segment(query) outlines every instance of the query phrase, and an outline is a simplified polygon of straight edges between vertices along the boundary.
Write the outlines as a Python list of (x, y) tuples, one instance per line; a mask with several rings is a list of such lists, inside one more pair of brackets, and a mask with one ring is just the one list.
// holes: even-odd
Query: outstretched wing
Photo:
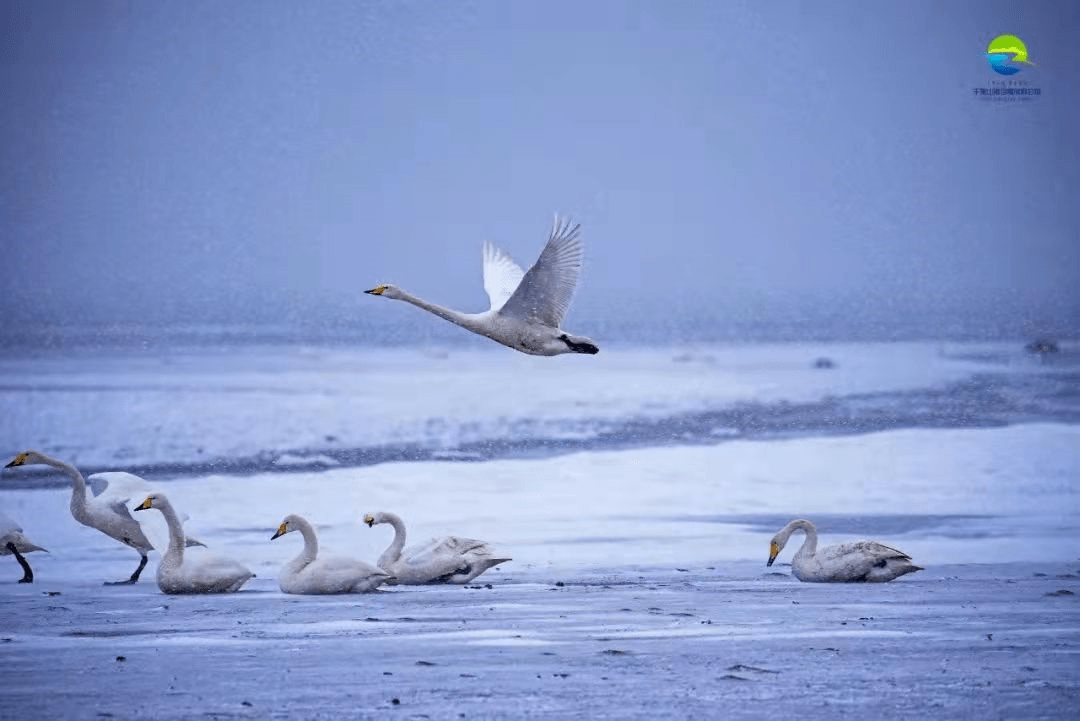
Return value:
[(104, 497), (108, 500), (117, 499), (131, 499), (138, 495), (147, 496), (153, 489), (143, 478), (127, 472), (114, 471), (93, 474), (86, 479), (95, 497)]
[(496, 311), (500, 310), (518, 287), (524, 275), (524, 271), (515, 263), (509, 255), (489, 242), (485, 242), (483, 248), (483, 266), (484, 286), (491, 303), (491, 310)]
[(538, 260), (524, 276), (514, 292), (502, 307), (502, 314), (539, 323), (555, 328), (559, 327), (569, 307), (583, 260), (583, 245), (579, 235), (580, 225), (571, 223), (569, 219), (563, 220), (556, 216), (548, 241)]

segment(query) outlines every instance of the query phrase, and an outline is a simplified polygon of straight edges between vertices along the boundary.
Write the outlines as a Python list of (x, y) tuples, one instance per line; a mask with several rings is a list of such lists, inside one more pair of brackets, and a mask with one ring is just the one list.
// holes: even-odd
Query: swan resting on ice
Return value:
[(559, 327), (569, 307), (582, 264), (583, 248), (579, 233), (580, 226), (556, 217), (548, 241), (534, 266), (526, 273), (503, 251), (486, 242), (483, 249), (484, 286), (490, 300), (490, 309), (486, 312), (469, 314), (440, 306), (413, 295), (391, 284), (383, 284), (364, 292), (410, 303), (459, 326), (521, 352), (533, 355), (552, 356), (567, 353), (597, 354), (598, 346), (588, 338), (570, 335)]
[[(105, 583), (109, 585), (132, 584), (137, 582), (148, 561), (148, 553), (154, 547), (128, 509), (126, 504), (134, 497), (148, 494), (151, 488), (142, 478), (126, 472), (107, 472), (90, 475), (89, 482), (93, 495), (88, 494), (88, 482), (74, 466), (36, 451), (30, 450), (20, 454), (4, 468), (34, 465), (45, 465), (58, 470), (70, 478), (72, 485), (70, 511), (76, 521), (97, 530), (137, 551), (140, 555), (139, 565), (127, 580)], [(187, 540), (188, 546), (203, 546), (201, 542), (192, 538)]]
[(293, 594), (337, 594), (369, 592), (392, 579), (391, 574), (361, 560), (343, 557), (318, 557), (318, 543), (314, 527), (300, 515), (287, 515), (271, 538), (271, 541), (290, 532), (299, 531), (304, 539), (304, 547), (297, 557), (283, 566), (279, 575), (279, 585), (282, 592)]
[(425, 544), (404, 549), (406, 534), (403, 520), (395, 514), (386, 512), (365, 515), (363, 521), (370, 527), (383, 523), (391, 525), (395, 531), (394, 539), (378, 561), (379, 566), (395, 576), (390, 584), (418, 585), (429, 584), (466, 584), (493, 566), (513, 559), (506, 557), (496, 557), (490, 545), (483, 541), (452, 536), (432, 540)]
[(860, 541), (829, 546), (817, 551), (817, 532), (813, 523), (804, 519), (798, 519), (790, 522), (772, 538), (767, 566), (771, 566), (793, 533), (799, 529), (805, 532), (805, 541), (792, 558), (792, 573), (802, 582), (887, 582), (906, 574), (924, 569), (913, 564), (910, 556), (898, 550), (874, 541)]
[(180, 518), (164, 493), (153, 493), (134, 509), (139, 512), (152, 508), (160, 510), (164, 517), (169, 530), (169, 545), (160, 562), (157, 573), (157, 583), (160, 590), (168, 594), (224, 593), (238, 591), (254, 574), (240, 563), (226, 556), (206, 551), (190, 557), (185, 556), (185, 536)]
[(47, 552), (47, 550), (31, 542), (24, 534), (23, 530), (19, 524), (6, 514), (0, 513), (0, 555), (14, 555), (24, 573), (23, 577), (17, 582), (22, 583), (33, 583), (33, 571), (22, 554), (37, 551)]

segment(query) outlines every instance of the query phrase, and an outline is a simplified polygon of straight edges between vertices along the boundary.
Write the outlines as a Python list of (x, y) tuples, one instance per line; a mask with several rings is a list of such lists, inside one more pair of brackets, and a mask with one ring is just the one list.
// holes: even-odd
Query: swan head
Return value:
[(364, 515), (363, 522), (370, 527), (372, 527), (376, 524), (385, 522), (385, 518), (381, 512), (379, 513)]
[(47, 465), (44, 455), (39, 452), (33, 450), (29, 450), (19, 454), (10, 462), (3, 467), (8, 468), (29, 465), (38, 465), (40, 464)]
[(290, 515), (285, 518), (279, 525), (276, 531), (270, 540), (273, 540), (290, 532), (297, 530), (296, 522), (294, 516)]
[(364, 291), (367, 294), (382, 296), (393, 299), (399, 299), (402, 297), (402, 293), (397, 286), (390, 284), (380, 284), (374, 288)]
[(153, 508), (160, 508), (166, 498), (161, 494), (154, 493), (149, 496), (140, 504), (132, 510), (138, 511), (147, 510)]

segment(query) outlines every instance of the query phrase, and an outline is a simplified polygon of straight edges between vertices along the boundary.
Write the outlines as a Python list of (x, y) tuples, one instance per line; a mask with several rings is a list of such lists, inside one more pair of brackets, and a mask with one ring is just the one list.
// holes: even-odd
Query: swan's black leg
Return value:
[(141, 559), (138, 566), (129, 579), (123, 581), (111, 582), (105, 582), (105, 585), (127, 585), (136, 583), (139, 579), (141, 573), (145, 567), (148, 561), (148, 556), (144, 554), (141, 554)]
[(13, 542), (8, 542), (5, 547), (14, 555), (24, 572), (23, 578), (19, 580), (19, 583), (33, 583), (33, 573), (31, 568), (26, 560), (19, 552)]

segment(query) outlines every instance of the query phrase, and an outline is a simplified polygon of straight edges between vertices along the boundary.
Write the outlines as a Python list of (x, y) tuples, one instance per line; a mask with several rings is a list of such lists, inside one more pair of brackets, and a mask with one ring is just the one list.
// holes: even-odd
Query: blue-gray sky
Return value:
[[(96, 322), (319, 322), (407, 317), (418, 312), (359, 292), (385, 280), (464, 311), (486, 307), (480, 276), (480, 243), (490, 238), (527, 266), (540, 251), (553, 211), (569, 213), (585, 225), (588, 261), (566, 327), (583, 334), (637, 324), (664, 325), (669, 313), (685, 313), (705, 324), (872, 319), (887, 336), (891, 325), (927, 323), (928, 336), (975, 312), (983, 326), (1080, 333), (1080, 2), (763, 3), (749, 2), (237, 2), (0, 2), (0, 235), (7, 270), (0, 306), (6, 325)], [(982, 56), (990, 39), (1005, 32), (1022, 37), (1035, 64), (1014, 77), (1042, 90), (1037, 101), (1018, 105), (979, 101), (972, 90), (998, 79)]]

